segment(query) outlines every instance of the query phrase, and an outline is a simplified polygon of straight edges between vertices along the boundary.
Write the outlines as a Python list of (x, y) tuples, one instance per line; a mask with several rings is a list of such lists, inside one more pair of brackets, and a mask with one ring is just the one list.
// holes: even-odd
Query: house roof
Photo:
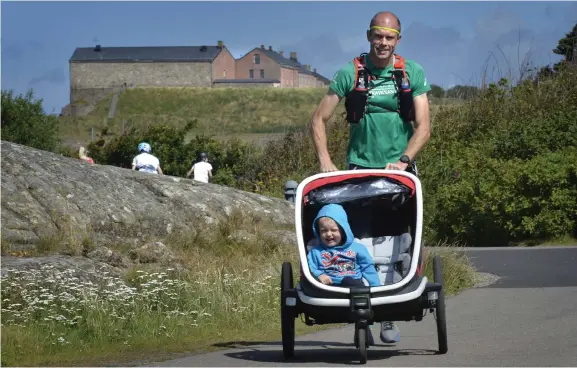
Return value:
[(74, 62), (153, 62), (170, 61), (168, 62), (189, 61), (213, 61), (222, 49), (218, 46), (148, 46), (146, 47), (101, 47), (99, 51), (93, 47), (76, 48), (69, 61)]
[(327, 78), (323, 76), (317, 72), (312, 72), (313, 75), (323, 82), (328, 83), (326, 84), (330, 83), (330, 80)]
[(278, 52), (264, 48), (257, 47), (250, 52), (257, 50), (264, 55), (270, 58), (281, 66), (296, 69), (303, 74), (314, 75), (314, 73), (310, 71), (303, 65), (297, 61), (285, 57), (281, 55)]

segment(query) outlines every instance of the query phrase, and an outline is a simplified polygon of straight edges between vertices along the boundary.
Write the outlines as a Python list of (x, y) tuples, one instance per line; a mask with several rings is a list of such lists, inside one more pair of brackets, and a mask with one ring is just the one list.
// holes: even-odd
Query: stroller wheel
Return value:
[(444, 354), (448, 352), (448, 347), (446, 321), (445, 300), (444, 295), (443, 272), (442, 264), (442, 260), (439, 256), (435, 256), (433, 260), (433, 270), (434, 282), (443, 285), (442, 289), (438, 293), (438, 298), (436, 302), (435, 314), (437, 327), (438, 338), (439, 354)]
[(294, 307), (286, 305), (285, 291), (293, 289), (294, 286), (293, 281), (292, 266), (290, 262), (284, 262), (282, 266), (281, 277), (281, 298), (280, 302), (281, 316), (281, 324), (282, 336), (283, 354), (286, 359), (290, 358), (294, 356), (295, 336), (295, 322)]
[(366, 364), (367, 360), (368, 337), (368, 326), (362, 326), (356, 328), (355, 339), (355, 344), (359, 351), (360, 355), (360, 364)]

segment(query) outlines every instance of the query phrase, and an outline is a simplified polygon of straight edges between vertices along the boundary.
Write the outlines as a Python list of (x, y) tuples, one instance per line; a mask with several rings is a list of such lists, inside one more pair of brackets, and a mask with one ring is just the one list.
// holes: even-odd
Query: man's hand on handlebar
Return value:
[(339, 171), (339, 169), (334, 165), (332, 161), (329, 160), (328, 162), (321, 162), (320, 167), (320, 171), (324, 173), (326, 172)]
[(407, 169), (408, 165), (407, 163), (403, 163), (403, 162), (398, 161), (395, 163), (388, 163), (385, 168), (385, 169), (390, 170), (399, 170), (404, 171)]

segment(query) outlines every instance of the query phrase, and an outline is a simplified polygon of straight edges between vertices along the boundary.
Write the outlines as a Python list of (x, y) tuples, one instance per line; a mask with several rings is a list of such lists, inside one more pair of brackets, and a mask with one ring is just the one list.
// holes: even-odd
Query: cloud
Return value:
[(302, 64), (309, 64), (312, 68), (316, 68), (318, 72), (329, 79), (340, 67), (344, 66), (347, 62), (351, 61), (355, 54), (344, 50), (336, 34), (323, 33), (323, 34), (316, 35), (303, 38), (297, 42), (290, 44), (285, 44), (280, 46), (279, 50), (284, 51), (284, 55), (288, 57), (291, 52), (297, 52), (297, 59)]
[(35, 77), (29, 81), (29, 85), (35, 85), (44, 82), (56, 84), (62, 84), (66, 81), (66, 77), (64, 72), (62, 68), (55, 68), (44, 72), (43, 76)]
[[(525, 19), (501, 6), (489, 12), (479, 15), (470, 22), (470, 27), (461, 30), (451, 26), (432, 26), (423, 22), (414, 22), (406, 27), (397, 51), (400, 55), (418, 62), (424, 69), (430, 83), (437, 84), (447, 88), (451, 85), (463, 84), (480, 85), (484, 72), (488, 82), (496, 81), (502, 77), (517, 80), (521, 71), (531, 66), (541, 66), (558, 62), (558, 57), (551, 52), (559, 40), (571, 27), (576, 20), (567, 21), (570, 17), (577, 18), (577, 3), (565, 4), (556, 3), (543, 8), (544, 23), (538, 25), (530, 24)], [(286, 56), (292, 51), (296, 51), (300, 62), (311, 66), (330, 79), (335, 72), (362, 52), (367, 52), (369, 48), (364, 32), (341, 35), (334, 33), (312, 34), (293, 43), (280, 45)]]
[(2, 57), (5, 57), (10, 60), (20, 60), (25, 53), (31, 50), (40, 50), (44, 47), (37, 41), (33, 40), (29, 40), (24, 42), (16, 44), (9, 44), (5, 46), (2, 46)]
[(2, 48), (2, 57), (7, 59), (14, 60), (19, 60), (22, 56), (24, 52), (23, 48), (17, 45), (9, 45)]

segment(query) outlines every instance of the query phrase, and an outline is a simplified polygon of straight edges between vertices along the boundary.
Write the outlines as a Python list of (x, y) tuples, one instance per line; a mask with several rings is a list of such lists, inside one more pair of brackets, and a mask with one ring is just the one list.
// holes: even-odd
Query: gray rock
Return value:
[(145, 244), (144, 246), (131, 250), (130, 253), (131, 258), (137, 262), (142, 263), (157, 263), (168, 264), (172, 263), (175, 259), (174, 255), (171, 251), (166, 245), (161, 242), (153, 242)]
[(115, 267), (126, 267), (129, 263), (121, 254), (106, 247), (102, 246), (99, 246), (94, 249), (86, 252), (86, 257), (96, 261), (108, 264)]
[(102, 275), (107, 273), (112, 276), (119, 276), (123, 273), (122, 269), (84, 257), (78, 256), (74, 257), (61, 255), (50, 255), (52, 256), (34, 257), (22, 257), (2, 256), (2, 263), (1, 274), (4, 278), (10, 270), (40, 270), (45, 265), (51, 266), (56, 272), (67, 271), (73, 271), (78, 278), (84, 281), (90, 281), (95, 282), (100, 279)]
[(66, 157), (9, 142), (2, 141), (1, 180), (2, 197), (1, 226), (2, 236), (14, 244), (38, 244), (40, 240), (65, 234), (80, 244), (89, 237), (92, 249), (112, 243), (128, 244), (134, 249), (149, 241), (164, 241), (167, 236), (175, 234), (196, 234), (218, 225), (238, 212), (244, 217), (250, 216), (274, 227), (294, 224), (294, 207), (285, 200), (267, 197), (219, 185), (199, 183), (192, 180), (177, 177), (153, 175), (111, 166), (89, 164), (78, 159)]

